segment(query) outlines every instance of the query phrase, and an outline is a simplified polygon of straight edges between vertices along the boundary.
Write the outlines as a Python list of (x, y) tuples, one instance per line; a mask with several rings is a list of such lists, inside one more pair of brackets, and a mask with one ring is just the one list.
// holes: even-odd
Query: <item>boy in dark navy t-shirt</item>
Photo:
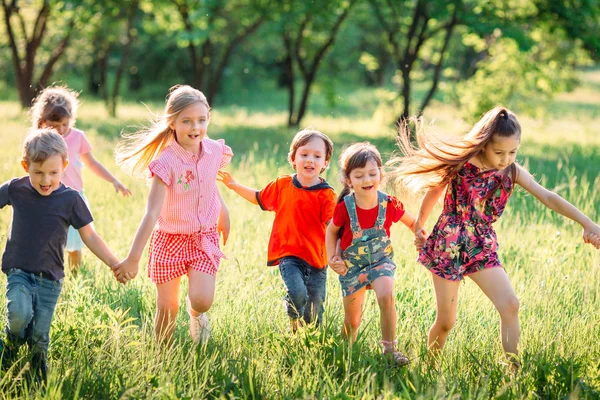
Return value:
[(19, 347), (26, 341), (31, 351), (32, 371), (37, 379), (45, 381), (47, 374), (47, 354), (49, 342), (49, 332), (54, 310), (61, 291), (64, 274), (64, 250), (69, 226), (76, 228), (87, 246), (100, 259), (110, 267), (118, 264), (118, 260), (95, 231), (91, 223), (93, 219), (84, 201), (78, 192), (61, 183), (61, 178), (68, 163), (66, 142), (57, 132), (47, 129), (38, 129), (28, 136), (24, 141), (22, 165), (29, 176), (10, 180), (0, 186), (0, 208), (10, 205), (13, 209), (13, 216), (2, 260), (2, 270), (7, 276), (7, 315), (6, 340), (0, 340), (0, 358), (3, 369), (9, 368), (15, 360)]

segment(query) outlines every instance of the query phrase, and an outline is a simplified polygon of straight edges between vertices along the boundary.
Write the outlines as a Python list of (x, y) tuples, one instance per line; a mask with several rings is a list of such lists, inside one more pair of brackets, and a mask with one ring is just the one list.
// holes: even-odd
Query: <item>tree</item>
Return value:
[[(18, 0), (2, 0), (5, 26), (9, 41), (16, 79), (18, 94), (23, 108), (29, 107), (36, 95), (35, 91), (47, 86), (56, 65), (70, 42), (76, 23), (76, 18), (79, 2), (71, 1), (60, 2), (56, 5), (48, 0), (42, 1), (39, 8), (35, 8), (33, 21), (28, 20), (28, 15), (20, 6)], [(39, 56), (42, 44), (47, 37), (49, 22), (58, 24), (59, 19), (63, 21), (63, 32), (58, 40), (54, 41), (54, 49), (43, 63)], [(36, 69), (37, 65), (45, 65), (36, 80)], [(33, 23), (29, 33), (26, 25)]]
[(418, 64), (421, 58), (421, 53), (427, 41), (433, 40), (441, 34), (441, 40), (437, 54), (437, 60), (432, 60), (433, 70), (430, 87), (420, 106), (416, 111), (416, 115), (421, 115), (423, 111), (428, 105), (437, 89), (449, 44), (455, 28), (460, 22), (459, 18), (463, 5), (461, 0), (449, 1), (427, 1), (423, 0), (411, 1), (370, 0), (371, 5), (378, 20), (385, 31), (392, 59), (395, 61), (396, 67), (401, 73), (401, 94), (404, 104), (402, 113), (397, 118), (398, 122), (411, 116), (412, 85), (411, 74)]
[(213, 0), (170, 0), (179, 14), (183, 27), (183, 31), (179, 38), (180, 45), (187, 48), (191, 62), (192, 72), (191, 82), (193, 86), (202, 90), (207, 97), (209, 104), (213, 103), (217, 95), (224, 72), (236, 47), (257, 31), (260, 26), (267, 20), (265, 7), (259, 0), (241, 0), (224, 2)]
[[(292, 1), (283, 3), (282, 23), (280, 27), (281, 37), (284, 43), (285, 55), (283, 63), (288, 91), (288, 127), (298, 127), (306, 112), (311, 88), (316, 78), (321, 62), (334, 43), (337, 33), (356, 1), (329, 1), (324, 4), (315, 5), (314, 3)], [(303, 86), (300, 101), (296, 106), (295, 92), (296, 69), (300, 71)]]

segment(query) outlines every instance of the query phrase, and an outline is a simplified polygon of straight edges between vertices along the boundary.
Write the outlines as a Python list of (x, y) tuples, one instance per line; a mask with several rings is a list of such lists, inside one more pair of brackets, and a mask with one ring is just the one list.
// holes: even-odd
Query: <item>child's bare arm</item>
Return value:
[(415, 229), (416, 219), (411, 213), (405, 212), (401, 218), (400, 221), (415, 234), (415, 238), (414, 242), (415, 246), (419, 249), (423, 246), (428, 236), (428, 234), (424, 227), (422, 227), (418, 230)]
[(345, 275), (348, 269), (346, 265), (337, 251), (341, 252), (339, 245), (338, 234), (340, 229), (341, 228), (333, 224), (333, 221), (330, 221), (326, 231), (326, 250), (329, 267), (337, 273), (341, 275)]
[(129, 279), (133, 279), (137, 274), (139, 266), (138, 265), (147, 242), (153, 230), (162, 208), (167, 190), (165, 183), (158, 177), (154, 176), (146, 207), (145, 213), (139, 226), (127, 258), (114, 268), (114, 272), (115, 276), (120, 282), (124, 283)]
[(87, 152), (89, 153), (82, 154), (81, 158), (85, 165), (95, 174), (108, 182), (112, 183), (117, 193), (121, 193), (125, 196), (129, 196), (133, 193), (126, 187), (116, 178), (93, 156), (91, 152)]
[(79, 229), (78, 230), (82, 240), (85, 244), (92, 252), (97, 257), (112, 269), (116, 265), (120, 262), (113, 254), (101, 237), (97, 233), (94, 229), (91, 223)]
[(223, 236), (223, 246), (228, 242), (227, 241), (230, 231), (230, 218), (228, 209), (223, 199), (219, 189), (217, 187), (217, 192), (219, 200), (221, 204), (220, 214), (218, 219), (217, 228), (218, 232)]
[(239, 195), (253, 204), (258, 205), (258, 201), (256, 195), (258, 191), (255, 189), (244, 186), (236, 182), (233, 177), (229, 172), (219, 170), (217, 180), (223, 182), (228, 188), (232, 190)]
[(437, 201), (442, 194), (446, 187), (446, 185), (442, 185), (432, 188), (427, 191), (421, 203), (416, 220), (414, 226), (414, 232), (421, 231), (424, 227), (425, 223)]
[(573, 205), (569, 202), (557, 194), (547, 189), (535, 181), (531, 174), (522, 166), (518, 166), (518, 172), (516, 182), (533, 195), (543, 204), (547, 207), (578, 223), (583, 227), (583, 238), (586, 243), (592, 243), (596, 248), (600, 247), (599, 241), (595, 238), (600, 237), (600, 227)]

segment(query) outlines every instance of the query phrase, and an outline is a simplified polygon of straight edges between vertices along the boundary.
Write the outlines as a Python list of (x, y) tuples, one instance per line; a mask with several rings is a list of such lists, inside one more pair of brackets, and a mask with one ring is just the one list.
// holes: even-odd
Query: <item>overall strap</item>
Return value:
[(356, 209), (356, 204), (355, 199), (353, 194), (345, 195), (344, 200), (345, 204), (350, 220), (351, 229), (353, 233), (359, 232), (362, 230), (359, 224)]
[(376, 224), (376, 226), (383, 227), (384, 225), (385, 220), (386, 216), (386, 211), (388, 200), (387, 202), (388, 196), (384, 193), (378, 190), (378, 214)]

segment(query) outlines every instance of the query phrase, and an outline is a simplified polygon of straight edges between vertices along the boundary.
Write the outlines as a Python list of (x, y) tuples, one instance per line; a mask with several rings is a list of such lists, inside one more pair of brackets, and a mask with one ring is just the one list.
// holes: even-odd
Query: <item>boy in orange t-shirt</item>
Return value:
[(218, 179), (237, 194), (266, 211), (276, 212), (268, 247), (268, 265), (279, 265), (282, 278), (287, 289), (287, 309), (293, 333), (297, 329), (302, 319), (307, 323), (313, 322), (316, 314), (316, 324), (321, 325), (326, 288), (327, 259), (325, 249), (325, 233), (327, 225), (332, 217), (335, 206), (335, 191), (320, 175), (328, 167), (333, 151), (333, 143), (324, 133), (310, 129), (304, 129), (296, 134), (291, 144), (288, 159), (297, 174), (280, 176), (260, 191), (238, 184), (228, 172), (221, 171)]

